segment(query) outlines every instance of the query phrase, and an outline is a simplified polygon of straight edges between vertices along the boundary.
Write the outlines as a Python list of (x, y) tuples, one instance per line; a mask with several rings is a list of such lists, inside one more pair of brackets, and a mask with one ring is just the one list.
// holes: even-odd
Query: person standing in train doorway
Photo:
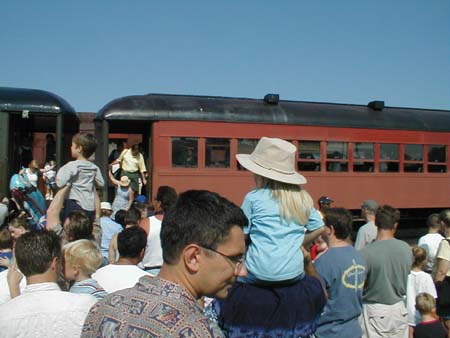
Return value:
[(314, 333), (318, 320), (326, 301), (323, 289), (319, 280), (305, 273), (304, 258), (301, 247), (311, 242), (325, 231), (324, 224), (314, 205), (312, 198), (300, 185), (307, 183), (306, 178), (295, 170), (297, 149), (293, 144), (282, 139), (262, 137), (251, 154), (237, 154), (236, 158), (242, 166), (253, 173), (256, 187), (246, 195), (241, 207), (249, 222), (244, 230), (249, 242), (245, 263), (248, 272), (246, 277), (240, 277), (231, 289), (227, 298), (222, 301), (216, 300), (212, 303), (220, 325), (230, 338), (246, 336), (250, 331), (252, 337), (308, 337)]
[(140, 194), (139, 183), (139, 179), (140, 177), (144, 186), (147, 184), (147, 170), (145, 164), (144, 158), (142, 154), (139, 150), (139, 145), (135, 144), (130, 148), (124, 149), (120, 155), (117, 160), (113, 161), (110, 165), (118, 163), (120, 164), (121, 174), (123, 176), (127, 176), (130, 180), (130, 188), (134, 191), (136, 195)]

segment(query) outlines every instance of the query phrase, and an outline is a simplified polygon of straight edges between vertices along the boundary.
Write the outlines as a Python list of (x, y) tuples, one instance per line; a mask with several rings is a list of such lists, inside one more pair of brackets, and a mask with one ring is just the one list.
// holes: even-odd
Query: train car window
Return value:
[(348, 171), (348, 150), (347, 152), (348, 146), (348, 142), (327, 142), (327, 171), (338, 172), (344, 172)]
[(172, 137), (172, 167), (179, 167), (194, 168), (198, 167), (198, 138), (186, 138)]
[(443, 173), (447, 172), (447, 168), (446, 163), (447, 160), (446, 147), (445, 145), (429, 145), (428, 148), (428, 172), (439, 173)]
[(374, 147), (373, 143), (355, 143), (353, 149), (353, 156), (354, 160), (353, 165), (353, 171), (358, 172), (374, 172)]
[(301, 171), (321, 171), (320, 142), (318, 141), (299, 141), (298, 150), (298, 169)]
[[(238, 142), (238, 146), (237, 153), (240, 154), (248, 154), (252, 153), (256, 146), (259, 140), (255, 139), (239, 139)], [(240, 170), (245, 170), (245, 168), (241, 166), (238, 161), (237, 165), (237, 169)]]
[(399, 144), (380, 144), (380, 152), (379, 159), (380, 157), (379, 166), (379, 172), (399, 172), (400, 168), (399, 161)]
[(230, 139), (215, 138), (211, 138), (206, 140), (206, 145), (205, 152), (206, 150), (205, 159), (205, 166), (209, 168), (230, 168)]
[(423, 172), (423, 145), (408, 144), (404, 146), (404, 172)]

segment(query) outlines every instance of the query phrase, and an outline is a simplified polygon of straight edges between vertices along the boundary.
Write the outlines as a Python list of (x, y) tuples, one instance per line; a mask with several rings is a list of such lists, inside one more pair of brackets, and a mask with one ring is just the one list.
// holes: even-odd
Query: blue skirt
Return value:
[(226, 299), (213, 302), (214, 309), (218, 316), (218, 323), (227, 337), (250, 337), (254, 338), (265, 337), (308, 337), (315, 332), (320, 315), (327, 301), (320, 281), (313, 277), (306, 275), (301, 280), (297, 280), (290, 284), (274, 285), (259, 285), (237, 282), (231, 289)]

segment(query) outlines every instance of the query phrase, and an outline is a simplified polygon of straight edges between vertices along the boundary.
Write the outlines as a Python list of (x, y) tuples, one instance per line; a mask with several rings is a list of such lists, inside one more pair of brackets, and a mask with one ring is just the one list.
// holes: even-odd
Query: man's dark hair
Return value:
[(123, 209), (119, 210), (118, 210), (115, 215), (114, 220), (118, 223), (124, 228), (125, 228), (125, 218), (127, 211)]
[(233, 226), (238, 226), (242, 228), (248, 224), (248, 220), (242, 210), (237, 206), (228, 200), (215, 193), (202, 190), (191, 190), (180, 194), (175, 205), (165, 215), (162, 222), (161, 233), (161, 243), (164, 262), (171, 264), (175, 263), (178, 259), (183, 249), (188, 245), (194, 243), (208, 248), (215, 249), (228, 238), (230, 231)]
[(82, 154), (85, 158), (89, 158), (95, 151), (97, 146), (97, 142), (95, 138), (92, 134), (80, 133), (78, 133), (73, 136), (72, 141), (75, 145), (83, 147), (82, 148)]
[(164, 212), (167, 212), (176, 202), (177, 198), (177, 194), (175, 189), (169, 186), (160, 186), (158, 189), (156, 196), (156, 200), (160, 202), (161, 203), (161, 207)]
[(147, 234), (142, 228), (135, 226), (124, 229), (120, 234), (119, 232), (117, 239), (118, 249), (120, 257), (130, 258), (134, 258), (138, 257), (142, 250), (146, 248), (147, 240)]
[(324, 220), (326, 226), (329, 227), (333, 226), (335, 233), (336, 238), (343, 240), (347, 239), (350, 234), (351, 234), (353, 222), (351, 213), (347, 209), (341, 208), (330, 208), (326, 210)]
[(93, 225), (88, 216), (84, 212), (79, 210), (75, 210), (70, 212), (68, 216), (70, 222), (67, 228), (67, 234), (71, 241), (82, 239), (93, 239)]
[(385, 230), (393, 230), (400, 219), (400, 214), (399, 210), (393, 207), (388, 205), (384, 205), (377, 210), (375, 217), (375, 225), (379, 228)]
[(133, 207), (126, 212), (124, 220), (125, 221), (125, 225), (137, 225), (137, 223), (141, 217), (141, 213), (140, 212), (137, 208)]
[(61, 245), (59, 237), (52, 231), (41, 231), (37, 232), (29, 232), (24, 234), (18, 238), (15, 245), (14, 254), (19, 270), (27, 277), (28, 277), (46, 272), (49, 268), (53, 258), (57, 257), (60, 258), (61, 254)]

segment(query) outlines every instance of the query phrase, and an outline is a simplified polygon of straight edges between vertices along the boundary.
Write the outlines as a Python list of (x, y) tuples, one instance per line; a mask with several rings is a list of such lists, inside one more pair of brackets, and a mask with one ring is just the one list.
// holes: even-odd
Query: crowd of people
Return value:
[[(89, 159), (97, 147), (93, 135), (79, 133), (72, 138), (71, 155), (75, 159), (51, 174), (51, 202), (38, 224), (31, 222), (26, 210), (11, 213), (8, 208), (9, 201), (0, 196), (0, 269), (0, 336), (5, 337), (317, 337), (365, 337), (432, 338), (449, 337), (450, 317), (450, 208), (429, 216), (427, 221), (428, 231), (413, 247), (395, 237), (401, 214), (394, 206), (380, 205), (374, 200), (361, 201), (361, 215), (366, 221), (352, 243), (353, 217), (347, 209), (332, 206), (335, 201), (329, 196), (320, 197), (315, 208), (313, 199), (305, 189), (306, 178), (296, 171), (296, 146), (281, 139), (262, 137), (251, 154), (237, 154), (237, 162), (254, 175), (255, 187), (245, 196), (241, 208), (214, 192), (202, 190), (189, 190), (179, 194), (170, 186), (160, 186), (151, 204), (139, 191), (139, 182), (146, 183), (147, 170), (138, 147), (120, 148), (112, 157), (108, 178), (117, 190), (113, 202), (102, 201), (97, 191), (106, 183), (99, 168)], [(33, 184), (39, 175), (56, 170), (51, 162), (44, 170), (32, 162), (24, 172)], [(114, 164), (119, 164), (120, 171), (113, 174)]]

